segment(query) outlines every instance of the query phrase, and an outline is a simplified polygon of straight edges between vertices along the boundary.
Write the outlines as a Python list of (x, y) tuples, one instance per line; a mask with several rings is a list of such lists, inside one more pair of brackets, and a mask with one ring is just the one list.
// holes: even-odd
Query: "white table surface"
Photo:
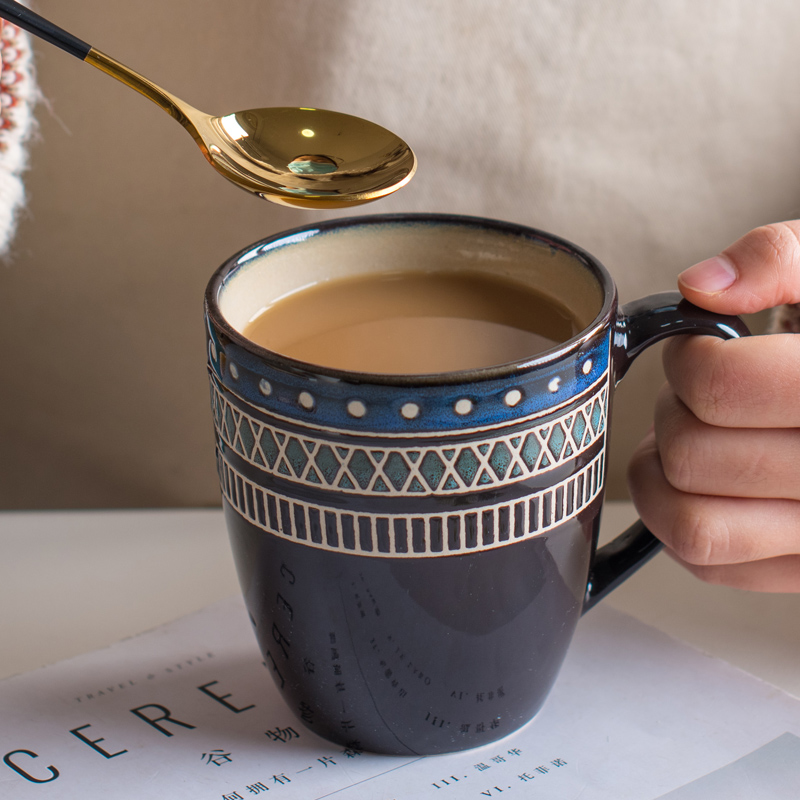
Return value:
[[(172, 620), (239, 591), (221, 511), (217, 510), (0, 512), (0, 679), (104, 646)], [(800, 697), (800, 595), (756, 594), (702, 584), (661, 554), (603, 601), (707, 652), (720, 657)], [(609, 538), (636, 517), (630, 503), (608, 503), (604, 512), (603, 539)]]

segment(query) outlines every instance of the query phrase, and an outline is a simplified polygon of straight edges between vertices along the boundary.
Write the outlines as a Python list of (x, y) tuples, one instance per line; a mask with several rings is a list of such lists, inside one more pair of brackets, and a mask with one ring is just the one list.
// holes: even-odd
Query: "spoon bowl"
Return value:
[(150, 99), (183, 125), (198, 145), (208, 161), (219, 173), (242, 189), (279, 204), (307, 208), (335, 209), (366, 203), (396, 191), (410, 180), (416, 170), (416, 158), (404, 140), (379, 125), (347, 114), (319, 109), (286, 107), (250, 109), (221, 116), (213, 116), (198, 110), (125, 65), (89, 45), (13, 0), (0, 0), (0, 16), (99, 69)]
[(195, 120), (196, 138), (208, 160), (219, 172), (242, 187), (267, 199), (286, 205), (321, 208), (336, 208), (370, 201), (395, 191), (411, 179), (415, 167), (413, 153), (404, 143), (388, 130), (360, 118), (336, 112), (318, 109), (286, 107), (254, 109), (223, 116)]

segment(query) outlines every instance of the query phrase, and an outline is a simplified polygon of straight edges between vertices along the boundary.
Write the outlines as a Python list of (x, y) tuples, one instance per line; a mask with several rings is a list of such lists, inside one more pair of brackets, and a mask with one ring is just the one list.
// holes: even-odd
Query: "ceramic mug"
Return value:
[[(656, 552), (659, 544), (640, 522), (598, 550), (609, 418), (615, 386), (642, 349), (667, 336), (695, 332), (733, 338), (748, 333), (740, 320), (699, 310), (674, 293), (655, 295), (619, 308), (613, 279), (594, 257), (558, 237), (518, 225), (470, 217), (407, 214), (339, 219), (275, 235), (242, 250), (214, 273), (206, 293), (208, 362), (223, 505), (241, 585), (259, 646), (286, 701), (307, 728), (346, 747), (390, 754), (434, 754), (476, 747), (510, 734), (535, 716), (553, 685), (579, 617)], [(571, 309), (584, 328), (567, 341), (527, 360), (484, 369), (422, 376), (370, 375), (314, 366), (263, 349), (242, 336), (243, 325), (268, 302), (316, 281), (378, 270), (396, 271), (412, 264), (415, 270), (489, 270), (540, 288)]]

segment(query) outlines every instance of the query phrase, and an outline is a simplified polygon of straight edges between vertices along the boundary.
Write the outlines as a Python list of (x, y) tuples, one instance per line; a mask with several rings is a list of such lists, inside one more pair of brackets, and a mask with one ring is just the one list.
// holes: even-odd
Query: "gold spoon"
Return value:
[(183, 125), (193, 138), (211, 165), (226, 178), (247, 191), (281, 205), (328, 209), (352, 206), (374, 200), (396, 191), (410, 180), (416, 169), (416, 158), (406, 143), (388, 130), (357, 117), (320, 109), (288, 107), (244, 110), (223, 116), (211, 116), (196, 109), (119, 62), (99, 51), (13, 0), (0, 0), (0, 17), (51, 43), (108, 74), (150, 99)]

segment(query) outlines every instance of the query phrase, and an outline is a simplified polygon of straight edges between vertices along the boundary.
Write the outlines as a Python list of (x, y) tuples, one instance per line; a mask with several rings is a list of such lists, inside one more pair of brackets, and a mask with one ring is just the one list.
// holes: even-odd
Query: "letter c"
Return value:
[(36, 778), (19, 766), (13, 762), (11, 757), (17, 754), (24, 754), (32, 758), (38, 758), (38, 754), (25, 749), (19, 749), (7, 753), (3, 758), (4, 763), (28, 781), (36, 783), (45, 783), (56, 779), (59, 775), (59, 771), (54, 766), (48, 766), (47, 769), (52, 774), (47, 778)]

